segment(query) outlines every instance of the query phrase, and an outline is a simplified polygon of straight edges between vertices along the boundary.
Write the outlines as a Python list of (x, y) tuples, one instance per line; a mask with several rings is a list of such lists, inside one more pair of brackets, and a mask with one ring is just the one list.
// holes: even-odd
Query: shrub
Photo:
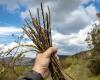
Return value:
[(65, 60), (63, 60), (60, 62), (62, 67), (65, 69), (66, 69), (72, 65), (72, 63)]
[(89, 31), (87, 35), (88, 35), (86, 39), (87, 44), (88, 42), (88, 46), (91, 50), (91, 48), (96, 51), (99, 52), (100, 52), (100, 20), (98, 25), (97, 23), (96, 25), (96, 23), (92, 25), (94, 27), (90, 30), (92, 31)]
[(93, 74), (98, 75), (100, 74), (100, 56), (96, 57), (95, 57), (91, 59), (90, 60), (88, 66), (89, 69)]

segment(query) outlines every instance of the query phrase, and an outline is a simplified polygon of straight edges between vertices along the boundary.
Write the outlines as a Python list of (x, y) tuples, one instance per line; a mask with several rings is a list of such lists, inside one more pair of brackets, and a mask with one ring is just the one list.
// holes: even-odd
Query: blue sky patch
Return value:
[[(85, 27), (87, 30), (87, 24), (90, 25), (88, 24), (92, 21), (91, 18), (93, 15), (94, 17), (96, 13), (95, 12), (91, 12), (94, 10), (90, 10), (90, 15), (85, 14), (85, 9), (92, 5), (93, 9), (95, 6), (95, 11), (98, 12), (100, 12), (100, 0), (84, 0), (82, 4), (80, 1), (81, 0), (57, 0), (55, 5), (54, 1), (53, 3), (53, 0), (44, 0), (44, 5), (46, 8), (46, 5), (50, 5), (52, 12), (53, 15), (52, 20), (52, 25), (54, 25), (52, 29), (52, 31), (53, 31), (57, 32), (51, 36), (55, 37), (55, 38), (54, 42), (59, 46), (60, 44), (60, 48), (66, 52), (68, 52), (67, 51), (71, 53), (81, 51), (79, 50), (84, 49), (82, 44), (78, 44), (80, 43), (84, 43), (84, 41), (82, 41), (84, 36), (84, 30), (81, 34), (80, 32), (84, 29), (85, 31)], [(34, 14), (36, 14), (36, 12), (35, 8), (38, 8), (41, 1), (39, 0), (13, 0), (11, 3), (10, 0), (0, 0), (0, 44), (9, 44), (17, 40), (17, 37), (12, 37), (12, 34), (14, 34), (18, 36), (22, 34), (21, 33), (19, 30), (22, 28), (24, 21), (24, 17), (28, 16), (27, 12), (29, 8), (30, 9), (31, 9)], [(11, 10), (11, 11), (6, 7), (10, 6), (11, 7), (8, 7), (12, 9), (11, 5), (13, 6), (15, 10)], [(17, 4), (18, 8), (15, 8), (17, 7), (11, 4)], [(79, 9), (82, 5), (83, 6), (81, 10)], [(29, 41), (29, 39), (25, 40), (28, 41)], [(31, 2), (35, 1), (34, 2), (34, 3)], [(25, 41), (24, 39), (23, 41)], [(66, 2), (63, 2), (64, 1)], [(5, 29), (7, 30), (4, 30)], [(9, 30), (10, 29), (12, 30)], [(8, 30), (10, 31), (7, 31)], [(56, 34), (56, 37), (55, 35)], [(64, 43), (61, 43), (62, 42)], [(61, 46), (62, 45), (64, 46)]]

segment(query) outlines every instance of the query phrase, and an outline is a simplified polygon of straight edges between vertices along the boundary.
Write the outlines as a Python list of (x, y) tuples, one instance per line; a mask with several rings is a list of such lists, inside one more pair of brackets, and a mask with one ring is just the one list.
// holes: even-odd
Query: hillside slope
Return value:
[(68, 64), (69, 62), (70, 66), (69, 67), (65, 69), (65, 72), (69, 74), (71, 76), (76, 80), (100, 80), (100, 75), (96, 76), (91, 73), (87, 66), (88, 62), (89, 62), (89, 58), (90, 58), (92, 54), (91, 55), (91, 51), (85, 51), (81, 52), (67, 58), (66, 59), (66, 64)]
[[(89, 58), (90, 58), (92, 54), (91, 55), (91, 51), (83, 51), (81, 52), (71, 56), (59, 55), (59, 57), (61, 65), (66, 73), (73, 77), (75, 80), (100, 80), (100, 75), (96, 76), (91, 73), (87, 67), (88, 61), (89, 63)], [(19, 66), (15, 67), (15, 72), (16, 70), (17, 74), (22, 75), (23, 72), (28, 70), (31, 69), (32, 65), (33, 65), (34, 59), (26, 58), (25, 57), (22, 61), (22, 65), (21, 63), (19, 64), (20, 63), (16, 64)], [(7, 69), (7, 70), (4, 74), (0, 74), (0, 79), (5, 80), (16, 80), (16, 79), (18, 76), (16, 76), (14, 72), (13, 73), (12, 69)], [(8, 61), (10, 59), (6, 58), (4, 59)], [(50, 77), (46, 80), (52, 80)], [(10, 76), (9, 73), (13, 75), (13, 77)], [(28, 63), (30, 64), (27, 64)]]

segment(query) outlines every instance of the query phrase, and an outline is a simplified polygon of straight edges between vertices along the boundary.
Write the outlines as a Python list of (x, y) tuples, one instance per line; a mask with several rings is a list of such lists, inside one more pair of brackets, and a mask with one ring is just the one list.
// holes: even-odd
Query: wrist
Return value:
[(27, 80), (25, 79), (30, 80), (41, 80), (39, 79), (44, 80), (41, 74), (33, 70), (28, 70), (30, 71), (25, 72), (23, 78), (23, 79)]
[(41, 75), (44, 79), (44, 71), (38, 67), (36, 67), (34, 66), (32, 70), (37, 72), (37, 73), (41, 74)]

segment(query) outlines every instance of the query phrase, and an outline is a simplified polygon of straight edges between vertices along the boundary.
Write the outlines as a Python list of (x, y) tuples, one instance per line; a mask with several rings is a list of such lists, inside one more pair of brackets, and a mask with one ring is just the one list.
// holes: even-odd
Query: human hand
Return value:
[(49, 75), (49, 71), (48, 66), (49, 66), (50, 58), (53, 53), (54, 56), (57, 52), (57, 48), (53, 47), (48, 48), (43, 54), (37, 54), (35, 62), (33, 69), (35, 71), (41, 74), (43, 78), (45, 78)]

